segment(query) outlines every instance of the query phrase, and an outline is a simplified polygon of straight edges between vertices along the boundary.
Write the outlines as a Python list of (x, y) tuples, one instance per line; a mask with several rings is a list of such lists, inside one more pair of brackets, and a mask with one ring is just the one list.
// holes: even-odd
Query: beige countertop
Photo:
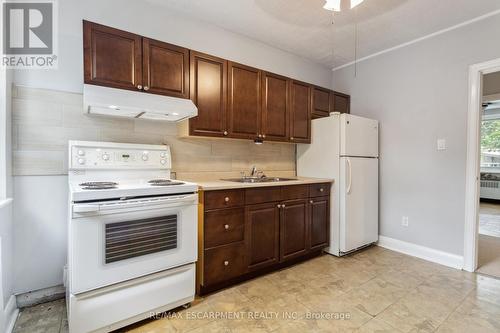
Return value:
[(216, 180), (198, 181), (196, 182), (202, 190), (206, 191), (227, 189), (250, 188), (261, 187), (284, 186), (293, 185), (310, 184), (331, 182), (335, 181), (332, 179), (318, 178), (292, 177), (297, 179), (296, 180), (284, 181), (277, 182), (255, 183), (242, 183), (230, 181), (220, 180)]

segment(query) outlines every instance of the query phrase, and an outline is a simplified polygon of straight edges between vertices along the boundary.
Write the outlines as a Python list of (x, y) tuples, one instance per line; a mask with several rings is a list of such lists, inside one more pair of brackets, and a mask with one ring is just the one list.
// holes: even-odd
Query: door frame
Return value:
[(468, 101), (467, 128), (467, 151), (466, 168), (465, 207), (464, 249), (464, 270), (474, 272), (477, 268), (478, 231), (480, 178), (480, 135), (482, 112), (482, 79), (483, 75), (500, 71), (500, 58), (478, 64), (470, 65), (469, 70)]

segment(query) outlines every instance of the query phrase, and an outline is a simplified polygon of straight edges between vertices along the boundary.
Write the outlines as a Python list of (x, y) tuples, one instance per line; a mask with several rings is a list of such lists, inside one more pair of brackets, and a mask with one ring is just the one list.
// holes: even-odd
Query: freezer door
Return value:
[(372, 157), (378, 157), (378, 121), (348, 114), (343, 114), (340, 116), (341, 138), (341, 144), (340, 155), (343, 156)]
[(340, 182), (339, 186), (340, 198), (340, 252), (348, 252), (360, 247), (378, 241), (378, 159), (374, 158), (342, 157), (340, 160)]

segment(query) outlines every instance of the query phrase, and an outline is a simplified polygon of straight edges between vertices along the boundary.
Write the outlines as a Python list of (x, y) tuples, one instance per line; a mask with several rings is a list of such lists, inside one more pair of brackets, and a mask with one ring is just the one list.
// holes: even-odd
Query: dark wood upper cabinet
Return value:
[(310, 228), (309, 226), (310, 240), (310, 249), (312, 250), (322, 248), (328, 246), (329, 238), (329, 218), (330, 214), (329, 207), (329, 197), (321, 197), (317, 198), (310, 198), (309, 208)]
[(330, 96), (331, 92), (329, 90), (317, 87), (315, 86), (313, 94), (313, 108), (312, 117), (315, 118), (324, 117), (328, 117), (331, 110), (333, 110), (332, 104), (332, 100)]
[(288, 78), (265, 72), (262, 75), (262, 115), (261, 134), (264, 139), (276, 141), (288, 141), (289, 135), (289, 85), (290, 81)]
[(215, 136), (220, 137), (228, 135), (226, 104), (227, 102), (227, 60), (192, 51), (190, 53), (190, 96), (192, 100), (198, 107), (198, 116), (190, 119), (189, 124), (190, 135), (209, 136)]
[(257, 69), (236, 63), (228, 62), (228, 107), (229, 129), (229, 135), (234, 138), (252, 139), (257, 137), (259, 134), (261, 118), (261, 71)]
[(245, 228), (246, 240), (246, 246), (248, 265), (248, 270), (255, 270), (270, 265), (275, 264), (279, 262), (279, 246), (280, 242), (279, 238), (280, 232), (280, 210), (275, 202), (257, 205), (247, 206), (246, 211)]
[(329, 116), (330, 112), (350, 113), (350, 96), (243, 65), (167, 43), (87, 21), (83, 21), (84, 63), (84, 83), (190, 99), (198, 106), (198, 116), (181, 123), (179, 134), (184, 135), (222, 137), (253, 140), (259, 138), (265, 141), (276, 141), (296, 143), (311, 143), (311, 119)]
[(135, 90), (142, 89), (143, 81), (142, 72), (142, 40), (141, 36), (90, 22), (84, 20), (83, 24), (84, 36), (84, 82), (88, 84), (102, 85), (117, 88)]
[(182, 98), (189, 98), (189, 50), (184, 48), (147, 38), (143, 38), (143, 81), (144, 91), (156, 94), (160, 94)]
[(295, 81), (292, 81), (291, 86), (291, 91), (290, 95), (291, 99), (290, 106), (290, 141), (296, 143), (310, 143), (311, 139), (311, 125), (312, 91), (312, 86), (308, 84)]
[(308, 214), (308, 207), (306, 198), (297, 200), (285, 201), (282, 205), (280, 233), (280, 260), (288, 260), (305, 254), (308, 249), (308, 225), (309, 221)]
[(342, 93), (336, 92), (332, 92), (333, 98), (333, 108), (332, 112), (349, 113), (350, 113), (350, 96)]

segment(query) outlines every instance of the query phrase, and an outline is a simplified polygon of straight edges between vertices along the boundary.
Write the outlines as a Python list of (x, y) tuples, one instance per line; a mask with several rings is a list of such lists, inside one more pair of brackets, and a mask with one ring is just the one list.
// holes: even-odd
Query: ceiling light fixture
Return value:
[[(326, 4), (322, 7), (327, 10), (339, 12), (341, 11), (341, 4), (342, 0), (326, 0)], [(352, 9), (362, 3), (365, 0), (350, 0), (350, 8)]]

